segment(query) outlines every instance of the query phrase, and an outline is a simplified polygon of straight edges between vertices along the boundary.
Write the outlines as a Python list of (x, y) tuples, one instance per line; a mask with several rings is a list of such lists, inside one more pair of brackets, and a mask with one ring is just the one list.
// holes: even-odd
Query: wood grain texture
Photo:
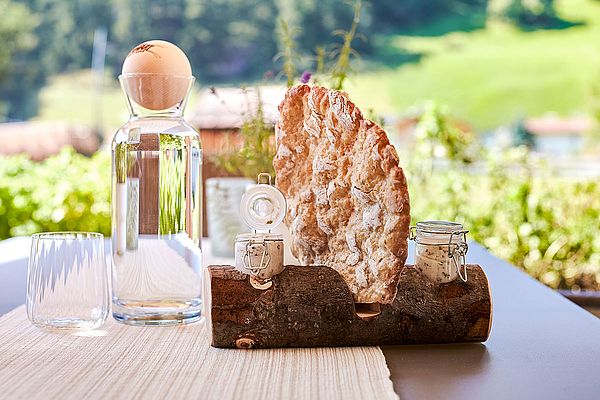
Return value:
[(273, 279), (273, 284), (268, 290), (257, 290), (250, 284), (248, 276), (237, 271), (230, 266), (208, 266), (211, 279), (211, 321), (212, 345), (216, 347), (249, 347), (254, 348), (418, 344), (468, 342), (482, 342), (488, 338), (491, 326), (491, 299), (487, 278), (479, 265), (468, 265), (468, 283), (458, 280), (447, 284), (435, 285), (412, 268), (405, 268), (399, 282), (397, 295), (393, 303), (381, 305), (381, 314), (370, 318), (361, 318), (357, 315), (353, 297), (341, 276), (333, 269), (326, 267), (315, 267), (289, 266)]

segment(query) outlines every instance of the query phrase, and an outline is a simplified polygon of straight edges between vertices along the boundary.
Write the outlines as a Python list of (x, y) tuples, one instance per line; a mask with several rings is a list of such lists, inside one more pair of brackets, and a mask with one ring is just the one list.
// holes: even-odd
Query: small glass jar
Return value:
[(252, 280), (262, 283), (269, 281), (272, 277), (283, 271), (284, 249), (283, 236), (269, 232), (282, 222), (287, 209), (286, 201), (283, 195), (278, 189), (271, 185), (271, 178), (269, 174), (264, 173), (259, 175), (257, 184), (248, 189), (242, 198), (240, 205), (240, 214), (244, 222), (253, 229), (254, 233), (237, 234), (235, 246), (235, 268), (239, 271), (250, 275)]
[(459, 277), (463, 282), (467, 282), (466, 255), (468, 248), (466, 237), (468, 231), (463, 229), (462, 224), (448, 221), (421, 221), (411, 228), (410, 238), (416, 242), (415, 268), (422, 274), (426, 276), (435, 283), (449, 283)]

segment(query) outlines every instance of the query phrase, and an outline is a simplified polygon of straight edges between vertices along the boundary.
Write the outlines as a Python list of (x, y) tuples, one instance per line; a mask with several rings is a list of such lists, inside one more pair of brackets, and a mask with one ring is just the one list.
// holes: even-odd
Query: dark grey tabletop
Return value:
[[(492, 256), (479, 245), (471, 244), (467, 262), (482, 264), (491, 284), (493, 301), (493, 323), (490, 339), (482, 344), (429, 345), (413, 346), (383, 346), (395, 389), (402, 400), (419, 399), (600, 399), (600, 320), (509, 264)], [(29, 239), (17, 238), (0, 242), (0, 316), (25, 302), (27, 256), (29, 251)]]

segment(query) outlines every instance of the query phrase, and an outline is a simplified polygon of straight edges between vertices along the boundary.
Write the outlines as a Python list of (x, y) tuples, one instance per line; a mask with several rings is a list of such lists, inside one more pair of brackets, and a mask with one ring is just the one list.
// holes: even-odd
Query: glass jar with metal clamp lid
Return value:
[(241, 200), (240, 211), (242, 219), (249, 227), (253, 229), (253, 233), (240, 234), (236, 236), (235, 251), (235, 268), (239, 271), (250, 275), (252, 284), (258, 286), (267, 282), (275, 275), (283, 271), (284, 249), (283, 235), (269, 233), (283, 221), (287, 208), (286, 201), (283, 195), (278, 189), (271, 185), (271, 175), (262, 172), (258, 177), (257, 185), (253, 186), (246, 191)]
[(415, 268), (435, 283), (449, 283), (459, 277), (463, 282), (467, 282), (466, 255), (469, 248), (465, 238), (469, 230), (464, 230), (462, 224), (448, 221), (423, 221), (410, 228), (410, 239), (415, 241), (416, 245)]

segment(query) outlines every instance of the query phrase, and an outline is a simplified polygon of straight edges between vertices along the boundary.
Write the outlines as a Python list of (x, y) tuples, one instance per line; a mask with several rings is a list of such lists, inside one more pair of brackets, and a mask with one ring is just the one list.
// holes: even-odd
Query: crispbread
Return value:
[(290, 88), (279, 107), (280, 119), (276, 126), (277, 153), (274, 162), (277, 177), (276, 184), (288, 201), (288, 212), (284, 220), (292, 235), (292, 252), (303, 264), (325, 265), (336, 269), (344, 278), (358, 303), (391, 303), (395, 296), (397, 283), (406, 259), (410, 218), (408, 190), (404, 174), (398, 163), (398, 156), (382, 128), (365, 118), (344, 92), (303, 85)]

